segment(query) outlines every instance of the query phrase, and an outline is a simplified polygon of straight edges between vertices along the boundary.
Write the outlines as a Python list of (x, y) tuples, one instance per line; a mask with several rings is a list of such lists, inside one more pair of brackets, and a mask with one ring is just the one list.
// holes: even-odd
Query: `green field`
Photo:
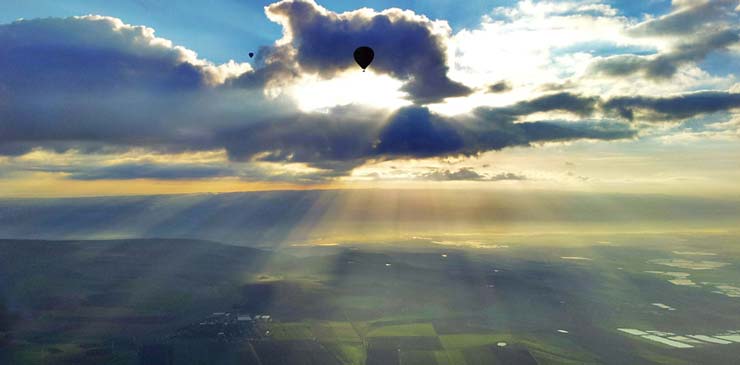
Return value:
[[(49, 242), (0, 240), (0, 272), (4, 283), (0, 319), (0, 364), (137, 364), (147, 343), (170, 349), (177, 364), (392, 364), (465, 365), (518, 363), (555, 364), (670, 364), (729, 363), (740, 355), (740, 344), (699, 343), (689, 349), (681, 349), (616, 330), (620, 328), (670, 332), (676, 335), (717, 335), (740, 328), (737, 298), (717, 292), (717, 285), (740, 286), (739, 250), (726, 243), (734, 237), (697, 235), (673, 237), (642, 235), (609, 235), (609, 244), (585, 244), (582, 236), (571, 245), (562, 244), (563, 237), (514, 237), (518, 245), (503, 249), (441, 248), (424, 241), (356, 243), (330, 248), (302, 249), (298, 256), (289, 249), (270, 252), (203, 241), (151, 240)], [(244, 334), (225, 337), (208, 332), (181, 337), (182, 328), (196, 328), (216, 311), (271, 315)], [(712, 270), (698, 270), (655, 264), (661, 263), (713, 261), (727, 263)], [(668, 277), (651, 272), (687, 272), (695, 286), (671, 284)], [(684, 252), (709, 251), (713, 256), (689, 257)], [(675, 310), (662, 309), (652, 303), (665, 303)], [(562, 242), (550, 247), (549, 241)]]

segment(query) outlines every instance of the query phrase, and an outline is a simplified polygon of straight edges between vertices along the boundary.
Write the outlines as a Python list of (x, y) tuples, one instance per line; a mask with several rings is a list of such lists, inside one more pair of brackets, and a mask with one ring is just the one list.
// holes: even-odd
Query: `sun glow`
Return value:
[(404, 83), (387, 75), (376, 74), (370, 70), (366, 72), (353, 71), (340, 74), (333, 78), (325, 80), (315, 75), (305, 77), (291, 88), (289, 92), (295, 98), (299, 108), (306, 112), (322, 111), (333, 107), (353, 104), (393, 110), (411, 104), (406, 98), (406, 94), (400, 89)]

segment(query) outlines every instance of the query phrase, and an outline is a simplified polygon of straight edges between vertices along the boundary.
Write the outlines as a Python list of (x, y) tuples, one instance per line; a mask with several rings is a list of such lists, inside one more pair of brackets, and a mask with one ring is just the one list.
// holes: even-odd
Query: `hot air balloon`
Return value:
[(254, 54), (253, 52), (249, 52), (248, 54), (250, 58), (253, 58)]
[(366, 69), (370, 65), (374, 58), (374, 51), (370, 47), (362, 46), (357, 48), (354, 52), (354, 58), (357, 63), (363, 70), (364, 73)]

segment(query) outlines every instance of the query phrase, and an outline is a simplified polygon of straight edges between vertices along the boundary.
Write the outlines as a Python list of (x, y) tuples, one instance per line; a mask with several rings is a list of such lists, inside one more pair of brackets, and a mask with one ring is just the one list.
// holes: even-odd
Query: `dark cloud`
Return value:
[[(479, 154), (486, 151), (550, 141), (631, 138), (635, 133), (619, 123), (609, 128), (595, 123), (567, 123), (553, 122), (515, 123), (521, 117), (539, 112), (562, 111), (584, 116), (592, 114), (599, 98), (566, 93), (557, 93), (499, 108), (478, 108), (472, 115), (453, 118), (438, 115), (423, 107), (409, 107), (394, 112), (374, 111), (354, 106), (335, 108), (327, 113), (302, 113), (284, 99), (266, 100), (259, 85), (275, 80), (274, 74), (294, 70), (286, 66), (293, 56), (286, 48), (269, 48), (259, 51), (258, 62), (268, 65), (231, 80), (254, 86), (251, 90), (219, 87), (212, 82), (222, 76), (220, 69), (197, 59), (192, 53), (153, 36), (151, 29), (125, 25), (115, 18), (89, 17), (17, 22), (0, 28), (3, 39), (2, 47), (16, 56), (4, 59), (2, 90), (12, 90), (10, 102), (0, 102), (0, 150), (3, 154), (20, 155), (37, 146), (61, 152), (73, 148), (84, 153), (102, 153), (138, 147), (164, 152), (225, 149), (230, 159), (237, 161), (302, 162), (340, 175), (367, 161)], [(301, 32), (301, 42), (296, 43), (299, 51), (325, 34), (341, 33), (336, 27), (340, 25), (357, 30), (346, 33), (361, 40), (366, 36), (394, 40), (388, 34), (424, 39), (417, 52), (428, 52), (398, 62), (397, 69), (381, 60), (376, 67), (417, 80), (430, 78), (417, 73), (430, 67), (414, 58), (424, 58), (445, 69), (441, 41), (432, 32), (433, 23), (408, 13), (360, 11), (339, 16), (322, 10), (311, 2), (278, 2), (272, 11), (295, 23), (291, 29)], [(174, 176), (179, 173), (187, 177), (227, 174), (217, 169), (169, 167), (157, 171), (147, 166), (119, 166), (72, 173), (75, 178)], [(319, 67), (326, 60), (308, 50), (306, 55), (294, 55), (303, 67)], [(22, 77), (35, 88), (13, 89)], [(380, 47), (395, 55), (392, 47), (401, 45), (390, 42)], [(191, 68), (198, 77), (178, 72), (182, 67)], [(342, 64), (329, 64), (327, 70), (354, 66)], [(82, 80), (76, 88), (68, 85), (75, 82), (77, 76)], [(328, 28), (325, 33), (311, 27)], [(302, 17), (295, 18), (296, 12), (304, 12)], [(306, 20), (307, 14), (318, 19)], [(32, 52), (26, 45), (36, 45)], [(345, 42), (327, 40), (333, 44)], [(67, 57), (57, 59), (62, 52)]]
[(372, 153), (378, 156), (402, 156), (423, 158), (457, 153), (464, 149), (465, 143), (460, 133), (454, 124), (432, 113), (427, 108), (411, 107), (402, 109), (393, 116), (381, 131), (377, 139), (378, 143), (374, 147)]
[(12, 155), (24, 154), (34, 147), (42, 147), (59, 152), (74, 149), (84, 153), (101, 153), (138, 147), (164, 152), (176, 152), (222, 148), (223, 144), (217, 137), (219, 129), (232, 125), (246, 124), (272, 116), (281, 110), (264, 110), (279, 107), (280, 103), (259, 105), (260, 95), (246, 101), (227, 93), (214, 94), (209, 91), (185, 94), (175, 93), (153, 93), (145, 90), (137, 94), (103, 93), (70, 94), (60, 98), (40, 92), (25, 95), (19, 94), (14, 97), (14, 102), (5, 107), (0, 106), (0, 151)]
[(577, 88), (578, 84), (572, 80), (567, 80), (563, 82), (553, 83), (546, 83), (541, 85), (538, 89), (545, 92), (561, 92), (566, 90), (573, 89)]
[(305, 162), (320, 168), (347, 171), (361, 164), (372, 154), (373, 144), (387, 117), (384, 113), (370, 111), (359, 107), (334, 108), (330, 113), (297, 113), (291, 116), (265, 120), (233, 128), (227, 128), (220, 131), (216, 138), (223, 143), (231, 159), (242, 161), (256, 160), (274, 162)]
[(636, 111), (642, 113), (642, 119), (651, 120), (677, 120), (689, 118), (701, 114), (724, 111), (740, 107), (740, 93), (718, 92), (698, 92), (669, 97), (647, 97), (643, 96), (621, 97), (615, 97), (603, 103), (604, 110), (608, 112), (615, 112), (625, 119), (634, 120)]
[(602, 140), (611, 140), (626, 139), (633, 138), (637, 132), (622, 124), (610, 122), (581, 122), (577, 123), (567, 122), (552, 122), (545, 122), (517, 123), (520, 127), (522, 131), (528, 138), (528, 143), (567, 141), (583, 139)]
[(579, 115), (589, 115), (595, 110), (599, 97), (587, 96), (565, 92), (546, 95), (530, 100), (519, 102), (511, 107), (490, 109), (479, 109), (491, 112), (506, 114), (516, 117), (541, 112), (560, 111), (569, 112)]
[(656, 55), (647, 56), (627, 55), (618, 55), (600, 59), (590, 66), (590, 73), (614, 77), (618, 77), (639, 74), (652, 79), (669, 79), (675, 74), (680, 66), (701, 61), (712, 52), (726, 49), (740, 40), (740, 36), (737, 29), (727, 29), (700, 36), (679, 44), (670, 51)]
[[(37, 146), (62, 152), (73, 148), (83, 153), (103, 153), (139, 147), (162, 152), (225, 149), (230, 159), (237, 161), (302, 162), (324, 170), (323, 177), (338, 176), (369, 160), (381, 160), (469, 155), (502, 148), (550, 141), (631, 138), (635, 133), (621, 124), (606, 126), (594, 123), (516, 122), (520, 117), (539, 112), (562, 111), (584, 116), (593, 113), (598, 98), (565, 93), (552, 94), (500, 108), (479, 108), (472, 115), (455, 118), (443, 117), (418, 106), (401, 109), (391, 114), (352, 106), (333, 109), (327, 113), (302, 113), (283, 99), (266, 100), (260, 87), (249, 90), (214, 86), (211, 81), (218, 77), (220, 71), (198, 60), (188, 52), (155, 38), (147, 28), (127, 26), (113, 18), (87, 17), (13, 23), (0, 29), (6, 49), (15, 56), (3, 60), (2, 90), (14, 90), (0, 105), (0, 154), (20, 155)], [(158, 169), (151, 166), (120, 165), (70, 172), (75, 179), (210, 177), (242, 174), (238, 171), (188, 166), (168, 166)], [(273, 79), (265, 67), (234, 80), (256, 86)], [(261, 52), (260, 58), (286, 59), (287, 55), (273, 50)], [(98, 39), (115, 41), (94, 43), (83, 35), (94, 31)], [(35, 87), (14, 89), (21, 78)], [(178, 72), (182, 67), (191, 68), (198, 77)], [(407, 20), (396, 20), (410, 27), (426, 27)], [(383, 16), (375, 14), (372, 18), (382, 23)], [(45, 45), (30, 50), (26, 44)], [(81, 74), (81, 84), (70, 87)], [(57, 61), (58, 50), (67, 56)], [(68, 40), (64, 26), (71, 28)], [(48, 61), (35, 63), (35, 58)], [(415, 70), (412, 62), (408, 72)], [(124, 37), (120, 32), (132, 34)]]
[(401, 109), (389, 117), (385, 114), (354, 107), (333, 109), (329, 114), (298, 114), (293, 117), (267, 121), (240, 128), (224, 130), (221, 137), (232, 159), (245, 161), (254, 160), (279, 162), (305, 162), (323, 168), (349, 170), (373, 158), (381, 159), (405, 157), (430, 157), (458, 153), (463, 147), (461, 136), (450, 123), (421, 106)]
[(352, 57), (353, 51), (360, 46), (369, 46), (375, 50), (375, 59), (369, 68), (406, 81), (403, 88), (416, 103), (434, 103), (448, 97), (463, 96), (472, 93), (471, 89), (447, 77), (446, 49), (445, 41), (450, 29), (411, 12), (398, 9), (390, 9), (380, 12), (365, 9), (339, 14), (328, 11), (310, 0), (284, 0), (266, 7), (266, 13), (270, 18), (280, 23), (290, 38), (290, 44), (279, 46), (293, 51), (295, 59), (302, 69), (329, 77), (345, 69), (357, 68)]
[(521, 117), (541, 112), (550, 112), (554, 111), (567, 112), (581, 116), (587, 116), (592, 114), (596, 110), (599, 99), (598, 97), (584, 96), (567, 92), (561, 92), (559, 93), (544, 95), (531, 100), (527, 100), (519, 102), (510, 106), (494, 108), (480, 107), (473, 111), (477, 117), (490, 123), (494, 122), (502, 124), (511, 124)]
[(587, 115), (595, 111), (598, 98), (562, 93), (542, 97), (501, 108), (478, 108), (470, 115), (455, 118), (438, 115), (426, 108), (418, 106), (403, 108), (388, 117), (381, 113), (369, 114), (365, 110), (354, 108), (338, 108), (326, 114), (299, 115), (295, 117), (255, 124), (242, 128), (223, 131), (227, 149), (233, 159), (302, 162), (325, 168), (353, 168), (369, 160), (387, 160), (401, 158), (418, 158), (471, 155), (513, 146), (525, 146), (535, 143), (584, 139), (614, 140), (634, 137), (636, 132), (624, 123), (543, 121), (517, 123), (518, 118), (539, 112), (558, 111)]
[(636, 110), (646, 116), (642, 120), (673, 120), (740, 107), (740, 94), (720, 92), (701, 92), (666, 98), (632, 97), (617, 97), (602, 102), (599, 98), (568, 93), (558, 93), (520, 102), (507, 107), (475, 109), (469, 116), (447, 117), (433, 113), (427, 108), (418, 106), (403, 108), (389, 116), (353, 107), (338, 108), (324, 114), (299, 114), (293, 117), (256, 123), (240, 129), (225, 130), (221, 139), (233, 159), (293, 162), (301, 162), (326, 169), (349, 170), (369, 160), (389, 160), (401, 158), (419, 158), (470, 155), (515, 146), (526, 146), (539, 143), (570, 141), (583, 139), (613, 140), (634, 138), (638, 132), (628, 124), (612, 120), (599, 121), (585, 119), (577, 122), (552, 120), (521, 122), (520, 118), (541, 112), (566, 112), (585, 117), (603, 112), (633, 121)]
[(489, 86), (488, 91), (488, 92), (493, 93), (502, 93), (507, 92), (512, 90), (512, 85), (507, 81), (503, 80)]
[[(482, 107), (457, 117), (442, 116), (418, 105), (394, 111), (370, 110), (356, 106), (335, 108), (323, 113), (305, 113), (297, 110), (292, 100), (265, 98), (262, 86), (295, 76), (301, 68), (323, 73), (332, 73), (353, 66), (350, 60), (339, 61), (308, 46), (321, 47), (320, 40), (346, 48), (353, 42), (388, 39), (377, 47), (400, 63), (378, 60), (377, 69), (406, 80), (408, 85), (427, 86), (435, 97), (451, 96), (441, 37), (432, 31), (433, 23), (410, 13), (359, 11), (340, 15), (321, 10), (315, 4), (302, 1), (287, 1), (276, 4), (274, 9), (295, 33), (290, 47), (269, 47), (260, 51), (257, 58), (262, 67), (238, 76), (198, 59), (190, 52), (154, 37), (148, 28), (127, 26), (114, 18), (92, 17), (22, 21), (0, 27), (0, 155), (22, 155), (36, 146), (60, 152), (73, 148), (81, 153), (112, 153), (136, 147), (163, 152), (175, 152), (225, 149), (230, 159), (247, 165), (255, 161), (304, 163), (322, 170), (305, 178), (229, 166), (121, 165), (67, 171), (74, 179), (139, 178), (199, 178), (226, 176), (260, 179), (303, 179), (310, 182), (339, 176), (368, 161), (470, 155), (516, 146), (585, 139), (610, 140), (635, 138), (637, 132), (631, 125), (620, 120), (596, 120), (602, 113), (627, 119), (674, 120), (740, 107), (740, 94), (721, 92), (702, 92), (662, 98), (631, 96), (602, 100), (598, 97), (564, 92), (549, 94), (502, 107)], [(578, 121), (543, 120), (522, 122), (541, 112), (571, 113), (582, 118)], [(724, 31), (727, 40), (698, 46), (712, 48), (738, 37)], [(417, 56), (405, 61), (399, 50), (407, 50)], [(425, 100), (430, 94), (416, 93), (416, 101)], [(704, 54), (687, 46), (686, 53)], [(239, 87), (224, 87), (220, 81)]]
[(728, 22), (733, 21), (737, 22), (737, 14), (734, 9), (738, 4), (737, 0), (709, 0), (707, 1), (697, 1), (694, 5), (680, 8), (670, 14), (646, 21), (635, 26), (628, 31), (629, 34), (635, 36), (661, 36), (692, 35), (707, 29), (716, 29), (719, 22), (726, 21)]
[(247, 72), (235, 77), (229, 78), (224, 81), (227, 87), (247, 88), (256, 88), (260, 89), (265, 88), (279, 87), (288, 84), (300, 76), (300, 70), (294, 58), (292, 50), (288, 47), (268, 47), (262, 46), (256, 56), (256, 62), (260, 65), (252, 72)]
[(129, 26), (114, 18), (97, 16), (24, 20), (0, 26), (0, 85), (16, 93), (43, 90), (57, 90), (64, 93), (122, 90), (139, 90), (170, 91), (198, 88), (208, 83), (217, 74), (215, 69), (199, 63), (197, 59), (183, 49), (160, 42), (165, 40), (154, 38), (152, 29), (140, 26)]
[(112, 148), (138, 146), (165, 151), (212, 148), (209, 127), (242, 122), (252, 113), (261, 111), (261, 92), (229, 92), (217, 89), (216, 85), (233, 72), (198, 59), (194, 53), (155, 36), (150, 28), (127, 25), (115, 18), (96, 16), (23, 20), (0, 26), (0, 154), (20, 155), (39, 145), (59, 152), (73, 148), (86, 152), (104, 151)]

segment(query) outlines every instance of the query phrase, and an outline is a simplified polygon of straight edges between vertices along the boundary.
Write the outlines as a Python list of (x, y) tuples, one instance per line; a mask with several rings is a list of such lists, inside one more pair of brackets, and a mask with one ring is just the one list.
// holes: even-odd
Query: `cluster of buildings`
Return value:
[(214, 312), (209, 316), (196, 324), (188, 326), (179, 330), (176, 337), (197, 338), (212, 338), (227, 341), (231, 339), (245, 337), (254, 339), (266, 336), (269, 332), (264, 325), (272, 320), (271, 316), (266, 314), (251, 315), (228, 312)]

